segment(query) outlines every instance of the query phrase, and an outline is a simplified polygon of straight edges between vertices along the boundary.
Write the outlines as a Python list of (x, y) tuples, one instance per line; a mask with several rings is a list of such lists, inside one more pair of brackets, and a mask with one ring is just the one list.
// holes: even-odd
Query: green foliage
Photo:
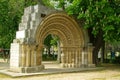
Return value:
[[(92, 29), (92, 33), (94, 36), (95, 38), (98, 34), (100, 30), (101, 31), (102, 29), (103, 35), (103, 39), (108, 42), (113, 42), (120, 41), (120, 27), (119, 29), (120, 23), (120, 0), (52, 0), (55, 1), (59, 2), (58, 7), (58, 8), (60, 7), (65, 9), (62, 10), (64, 10), (70, 15), (72, 15), (78, 18), (78, 20), (82, 20), (84, 24), (83, 23), (84, 28), (89, 29), (91, 28)], [(69, 2), (70, 5), (67, 7), (65, 7), (65, 5), (69, 5), (65, 3)], [(49, 1), (50, 4), (50, 1), (48, 0), (46, 1)], [(53, 3), (52, 5), (54, 5)]]
[(53, 38), (50, 43), (52, 45), (56, 47), (58, 46), (58, 43), (57, 42), (59, 41), (59, 37), (58, 37), (54, 35), (53, 35), (52, 39)]
[(49, 35), (45, 38), (44, 43), (44, 45), (48, 47), (49, 49), (51, 46), (51, 40), (53, 39), (51, 35)]
[(85, 19), (84, 20), (84, 27), (90, 29), (88, 28), (92, 28), (93, 31), (92, 32), (94, 35), (95, 36), (100, 32), (98, 31), (102, 30), (104, 34), (103, 35), (104, 40), (110, 42), (120, 41), (120, 36), (119, 38), (120, 34), (120, 3), (119, 5), (120, 1), (118, 0), (109, 0), (111, 1), (105, 0), (95, 0), (97, 1), (93, 0), (73, 0), (72, 5), (67, 8), (66, 10), (68, 13), (68, 14), (76, 16), (79, 20)]
[(13, 40), (15, 37), (16, 30), (18, 29), (18, 25), (20, 22), (22, 14), (23, 16), (23, 11), (25, 7), (32, 5), (37, 3), (37, 1), (29, 0), (0, 0), (0, 47), (6, 48), (10, 48), (10, 44)]

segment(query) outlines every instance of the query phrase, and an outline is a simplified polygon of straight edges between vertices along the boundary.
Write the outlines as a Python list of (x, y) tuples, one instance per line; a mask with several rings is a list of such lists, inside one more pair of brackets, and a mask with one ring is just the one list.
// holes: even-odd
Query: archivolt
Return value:
[(79, 46), (83, 47), (84, 45), (84, 39), (83, 35), (84, 35), (82, 30), (81, 28), (74, 19), (67, 15), (68, 14), (62, 13), (55, 13), (51, 14), (45, 17), (38, 27), (36, 33), (36, 42), (40, 45), (42, 45), (46, 36), (50, 34), (54, 34), (58, 36), (59, 36), (59, 37), (62, 42), (64, 46)]

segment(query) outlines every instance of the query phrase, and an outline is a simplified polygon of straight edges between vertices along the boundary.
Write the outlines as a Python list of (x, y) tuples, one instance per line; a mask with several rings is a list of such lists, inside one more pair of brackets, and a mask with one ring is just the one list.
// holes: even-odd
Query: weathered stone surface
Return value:
[(30, 6), (24, 9), (24, 14), (27, 15), (28, 15), (34, 11), (34, 7), (32, 6)]
[(29, 21), (28, 23), (20, 23), (19, 25), (19, 29), (20, 31), (23, 30), (29, 29), (30, 25)]
[(23, 15), (22, 18), (21, 22), (23, 23), (27, 22), (26, 23), (30, 21), (31, 19), (31, 18), (30, 14), (26, 15)]
[(30, 29), (33, 29), (33, 31), (36, 26), (36, 21), (30, 21)]
[(10, 67), (20, 67), (20, 63), (19, 65), (20, 61), (20, 44), (18, 43), (12, 43), (11, 46), (10, 53), (11, 51), (10, 58)]
[(26, 30), (21, 30), (23, 31), (17, 31), (16, 34), (16, 39), (19, 39), (28, 37), (28, 34)]
[(32, 13), (31, 16), (31, 20), (33, 21), (37, 21), (35, 20), (40, 18), (40, 13)]
[[(28, 73), (41, 71), (41, 69), (45, 69), (44, 68), (42, 64), (42, 50), (44, 45), (43, 43), (45, 38), (50, 34), (56, 35), (59, 36), (60, 40), (61, 44), (60, 42), (61, 51), (64, 55), (65, 56), (61, 56), (61, 66), (64, 68), (72, 68), (87, 67), (91, 67), (89, 66), (93, 65), (92, 60), (92, 51), (93, 47), (91, 45), (87, 45), (87, 44), (89, 41), (87, 34), (86, 32), (85, 34), (85, 30), (83, 31), (82, 27), (78, 25), (78, 24), (73, 18), (66, 14), (61, 12), (59, 13), (52, 9), (47, 8), (41, 5), (34, 5), (36, 6), (32, 6), (25, 8), (24, 13), (24, 14), (22, 17), (21, 23), (19, 25), (19, 31), (16, 32), (16, 38), (11, 45), (11, 59), (10, 63), (11, 69), (16, 68), (16, 72), (18, 69), (18, 72)], [(85, 47), (85, 51), (84, 49)], [(21, 59), (21, 63), (20, 61)], [(18, 54), (15, 54), (16, 53)], [(17, 61), (14, 61), (15, 60)]]

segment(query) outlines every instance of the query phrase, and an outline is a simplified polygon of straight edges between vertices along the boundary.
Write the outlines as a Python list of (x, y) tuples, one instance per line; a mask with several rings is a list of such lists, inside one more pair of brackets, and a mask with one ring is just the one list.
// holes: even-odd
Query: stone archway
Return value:
[[(11, 43), (11, 47), (10, 52), (11, 52), (10, 59), (10, 70), (20, 72), (26, 73), (42, 71), (40, 70), (44, 69), (44, 65), (42, 65), (42, 51), (44, 39), (50, 34), (52, 34), (57, 35), (62, 43), (61, 50), (61, 67), (66, 68), (72, 68), (89, 67), (93, 66), (92, 57), (92, 51), (93, 47), (90, 45), (88, 45), (88, 37), (85, 30), (83, 30), (81, 26), (79, 26), (77, 22), (71, 17), (65, 13), (63, 12), (57, 12), (40, 5), (34, 5), (36, 6), (31, 6), (25, 9), (24, 16), (23, 14), (21, 22), (19, 25), (19, 31), (16, 32), (16, 39), (13, 40), (13, 43)], [(43, 15), (44, 13), (44, 17)], [(47, 11), (49, 12), (46, 12)]]
[[(62, 67), (80, 67), (81, 65), (82, 50), (85, 45), (84, 34), (82, 30), (73, 18), (72, 18), (66, 14), (64, 13), (54, 13), (52, 14), (51, 14), (44, 18), (44, 19), (41, 23), (37, 29), (36, 34), (36, 41), (39, 46), (40, 49), (42, 49), (44, 40), (46, 36), (50, 34), (54, 34), (58, 36), (59, 36), (60, 39), (62, 43), (62, 51), (64, 55), (64, 57), (61, 64), (62, 64)], [(41, 58), (39, 58), (37, 59), (41, 60)], [(68, 58), (68, 59), (66, 58), (67, 56)], [(42, 61), (38, 61), (40, 62)]]

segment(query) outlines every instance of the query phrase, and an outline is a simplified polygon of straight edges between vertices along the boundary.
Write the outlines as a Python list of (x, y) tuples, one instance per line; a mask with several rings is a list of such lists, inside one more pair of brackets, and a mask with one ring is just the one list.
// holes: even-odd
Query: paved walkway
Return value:
[(59, 63), (58, 65), (58, 63), (53, 61), (54, 62), (50, 61), (52, 62), (48, 61), (42, 63), (45, 65), (45, 69), (39, 72), (35, 73), (21, 73), (13, 72), (9, 71), (9, 63), (4, 63), (4, 62), (0, 64), (2, 64), (0, 68), (1, 68), (0, 73), (12, 76), (13, 77), (27, 76), (40, 75), (53, 74), (63, 73), (76, 72), (81, 71), (79, 72), (84, 71), (95, 70), (104, 69), (102, 68), (61, 68)]
[[(46, 74), (42, 74), (41, 76), (41, 74), (29, 76), (28, 78), (28, 76), (24, 77), (13, 78), (8, 76), (2, 75), (0, 73), (0, 80), (120, 80), (120, 66), (112, 65), (105, 65), (105, 68), (101, 70), (84, 71), (80, 72), (82, 71), (76, 71), (78, 72), (73, 71), (69, 73), (64, 72), (64, 73), (51, 74), (51, 75)], [(49, 68), (45, 70), (52, 70), (49, 72), (56, 71), (56, 70), (60, 71), (59, 69), (55, 69), (57, 70)], [(0, 65), (1, 67), (1, 63)], [(5, 63), (4, 65), (6, 65)], [(2, 69), (3, 71), (3, 68)]]

